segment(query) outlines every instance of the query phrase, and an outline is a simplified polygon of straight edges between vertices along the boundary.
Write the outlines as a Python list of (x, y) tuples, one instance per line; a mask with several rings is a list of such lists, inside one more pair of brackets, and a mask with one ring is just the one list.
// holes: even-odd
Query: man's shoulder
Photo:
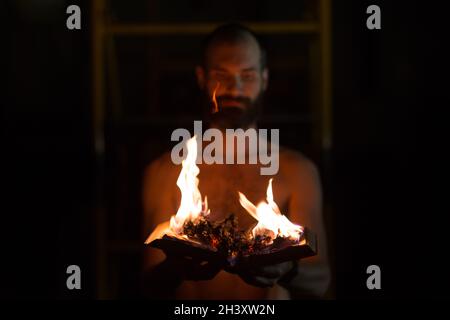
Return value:
[(314, 169), (316, 166), (313, 161), (301, 152), (287, 147), (280, 146), (279, 151), (279, 155), (281, 167), (283, 167), (288, 170), (297, 169)]
[(299, 151), (284, 147), (282, 148), (280, 145), (280, 173), (286, 180), (291, 182), (295, 184), (300, 180), (305, 181), (320, 181), (320, 174), (317, 165), (308, 157)]

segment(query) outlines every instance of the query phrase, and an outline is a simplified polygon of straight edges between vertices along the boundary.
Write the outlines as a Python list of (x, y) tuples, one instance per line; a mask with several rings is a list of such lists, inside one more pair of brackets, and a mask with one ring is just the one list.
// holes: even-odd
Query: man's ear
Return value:
[(200, 66), (196, 66), (195, 70), (197, 81), (198, 84), (201, 89), (204, 89), (205, 85), (205, 77), (206, 77), (204, 68)]
[(264, 68), (262, 72), (262, 88), (264, 92), (267, 89), (269, 80), (269, 72), (268, 68)]

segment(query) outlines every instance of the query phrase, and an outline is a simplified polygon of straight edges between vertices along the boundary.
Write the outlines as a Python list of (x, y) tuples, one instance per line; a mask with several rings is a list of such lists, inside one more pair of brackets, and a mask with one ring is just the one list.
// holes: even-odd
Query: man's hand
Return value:
[(144, 272), (142, 282), (142, 291), (144, 295), (150, 298), (163, 299), (175, 299), (175, 290), (183, 281), (188, 280), (198, 281), (203, 280), (211, 280), (221, 270), (223, 266), (209, 262), (204, 262), (197, 260), (171, 255), (173, 256), (167, 256), (165, 260), (154, 266), (149, 268)]
[(272, 265), (259, 267), (255, 266), (245, 265), (236, 270), (236, 273), (247, 283), (255, 286), (262, 287), (270, 287), (274, 286), (277, 282), (292, 272), (296, 265), (293, 261), (290, 261)]
[(194, 281), (209, 280), (213, 279), (216, 275), (223, 267), (224, 265), (209, 261), (202, 261), (197, 259), (193, 259), (189, 257), (169, 257), (166, 259), (170, 259), (171, 267), (177, 271), (180, 276), (182, 280), (192, 280)]

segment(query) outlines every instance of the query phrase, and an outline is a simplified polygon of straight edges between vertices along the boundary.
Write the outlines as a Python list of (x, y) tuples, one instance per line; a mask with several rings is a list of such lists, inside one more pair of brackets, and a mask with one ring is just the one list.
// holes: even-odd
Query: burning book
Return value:
[[(181, 237), (168, 232), (152, 239), (149, 238), (146, 243), (153, 247), (161, 249), (168, 255), (175, 255), (192, 258), (201, 261), (214, 261), (222, 265), (226, 268), (232, 268), (240, 264), (260, 265), (269, 265), (308, 257), (316, 254), (316, 239), (314, 234), (306, 228), (304, 230), (298, 241), (282, 237), (278, 237), (274, 240), (270, 242), (269, 238), (262, 236), (258, 236), (254, 238), (249, 237), (248, 234), (235, 228), (234, 224), (230, 232), (226, 231), (230, 222), (236, 219), (234, 215), (230, 215), (227, 222), (220, 222), (212, 223), (205, 219), (200, 219), (197, 224), (187, 223), (185, 229), (186, 234)], [(226, 234), (234, 234), (236, 237), (230, 237)]]
[(206, 196), (204, 202), (198, 187), (199, 180), (197, 176), (200, 172), (196, 164), (197, 146), (195, 136), (187, 142), (187, 157), (182, 163), (182, 170), (176, 182), (182, 193), (181, 203), (176, 215), (172, 216), (170, 221), (160, 224), (147, 239), (145, 243), (162, 250), (168, 255), (184, 256), (203, 261), (222, 263), (225, 269), (230, 270), (242, 264), (252, 264), (263, 265), (280, 263), (286, 261), (299, 259), (315, 255), (317, 246), (315, 235), (309, 230), (293, 223), (281, 213), (273, 198), (272, 185), (272, 179), (269, 180), (266, 197), (266, 201), (262, 201), (256, 206), (248, 200), (244, 194), (238, 193), (240, 203), (250, 215), (256, 219), (257, 223), (251, 230), (239, 230), (237, 218), (233, 214), (221, 221), (209, 221), (208, 217), (210, 213)]

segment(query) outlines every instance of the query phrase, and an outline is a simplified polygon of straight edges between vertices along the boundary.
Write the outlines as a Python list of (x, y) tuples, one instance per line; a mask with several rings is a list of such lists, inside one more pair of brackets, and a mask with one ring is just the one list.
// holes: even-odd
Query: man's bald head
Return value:
[(220, 46), (235, 46), (244, 45), (252, 47), (254, 50), (254, 54), (258, 55), (261, 71), (266, 67), (266, 53), (255, 34), (249, 29), (242, 25), (235, 23), (230, 23), (218, 27), (203, 40), (202, 47), (202, 66), (206, 69), (210, 66), (211, 60), (211, 56), (215, 53), (215, 49)]

